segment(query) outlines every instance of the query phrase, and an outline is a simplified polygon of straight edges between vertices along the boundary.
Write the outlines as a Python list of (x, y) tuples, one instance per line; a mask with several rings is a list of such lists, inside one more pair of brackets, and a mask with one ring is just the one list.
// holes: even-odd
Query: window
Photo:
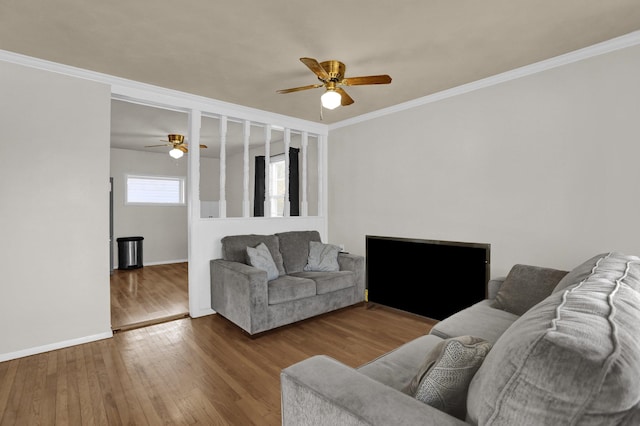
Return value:
[(125, 204), (132, 204), (169, 205), (185, 205), (185, 177), (140, 176), (134, 175), (126, 175), (126, 195)]
[(284, 154), (271, 157), (269, 165), (270, 204), (271, 208), (271, 217), (280, 217), (284, 216), (285, 192), (285, 185), (286, 181), (285, 174), (285, 159)]

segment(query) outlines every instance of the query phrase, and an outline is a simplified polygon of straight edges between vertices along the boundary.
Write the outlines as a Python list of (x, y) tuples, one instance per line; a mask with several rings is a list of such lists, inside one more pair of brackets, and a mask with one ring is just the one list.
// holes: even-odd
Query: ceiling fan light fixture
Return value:
[(174, 148), (169, 151), (169, 154), (172, 158), (177, 159), (181, 158), (184, 154), (185, 153), (181, 150), (176, 148)]
[(340, 106), (341, 102), (341, 95), (334, 90), (328, 89), (321, 97), (321, 103), (324, 108), (332, 110)]

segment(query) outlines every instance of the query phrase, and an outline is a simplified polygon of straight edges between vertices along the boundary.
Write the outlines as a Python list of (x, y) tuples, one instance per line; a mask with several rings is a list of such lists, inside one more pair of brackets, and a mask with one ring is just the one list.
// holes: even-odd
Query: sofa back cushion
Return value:
[(276, 234), (279, 240), (279, 244), (285, 270), (287, 274), (302, 272), (307, 263), (309, 254), (309, 245), (310, 241), (321, 242), (319, 231), (312, 231), (292, 231)]
[(602, 259), (609, 257), (610, 253), (601, 253), (585, 261), (572, 270), (559, 281), (553, 290), (553, 292), (561, 291), (584, 280), (592, 274), (595, 268)]
[(468, 420), (475, 424), (509, 425), (524, 424), (578, 424), (582, 425), (627, 424), (639, 416), (640, 404), (640, 329), (640, 258), (612, 252), (602, 258), (587, 277), (572, 286), (554, 293), (520, 317), (497, 341), (471, 382), (467, 402)]
[(278, 236), (272, 235), (265, 235), (249, 234), (247, 235), (241, 235), (227, 236), (222, 238), (222, 254), (224, 260), (232, 261), (249, 264), (247, 253), (247, 247), (256, 248), (261, 242), (267, 246), (280, 275), (285, 275), (285, 270), (283, 264), (283, 259), (280, 252)]
[(529, 265), (518, 264), (513, 266), (509, 273), (497, 292), (495, 300), (492, 307), (504, 310), (516, 315), (521, 315), (551, 294), (553, 289), (558, 283), (568, 272), (565, 271)]

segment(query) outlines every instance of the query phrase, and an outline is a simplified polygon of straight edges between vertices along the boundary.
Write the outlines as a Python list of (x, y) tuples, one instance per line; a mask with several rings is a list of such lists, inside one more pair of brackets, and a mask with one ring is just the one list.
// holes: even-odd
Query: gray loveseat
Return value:
[[(364, 301), (365, 281), (364, 260), (362, 256), (343, 253), (336, 253), (339, 270), (321, 271), (310, 271), (304, 270), (308, 263), (310, 242), (321, 243), (318, 231), (293, 231), (270, 235), (245, 235), (227, 236), (222, 239), (222, 259), (215, 259), (210, 262), (211, 276), (211, 308), (252, 335)], [(267, 280), (267, 271), (248, 265), (247, 247), (255, 248), (261, 243), (265, 244), (277, 268), (276, 279)]]
[[(640, 425), (640, 258), (619, 253), (608, 253), (593, 257), (569, 272), (516, 264), (506, 278), (490, 281), (489, 299), (478, 303), (438, 323), (430, 332), (356, 369), (351, 368), (323, 355), (315, 356), (284, 369), (281, 374), (282, 418), (283, 425), (536, 425)], [(444, 343), (466, 335), (476, 336), (490, 342), (492, 346), (463, 389), (464, 413), (456, 416), (418, 400), (404, 391), (421, 367), (427, 355)], [(457, 372), (448, 370), (443, 377), (448, 380)]]

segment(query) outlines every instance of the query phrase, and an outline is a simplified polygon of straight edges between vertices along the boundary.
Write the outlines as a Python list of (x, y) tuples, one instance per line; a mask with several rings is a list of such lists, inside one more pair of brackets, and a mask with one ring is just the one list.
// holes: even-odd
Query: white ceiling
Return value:
[[(0, 4), (0, 49), (259, 109), (313, 121), (320, 121), (319, 89), (277, 95), (275, 90), (317, 83), (317, 79), (298, 59), (307, 56), (320, 60), (337, 59), (347, 64), (346, 77), (389, 73), (393, 80), (390, 85), (346, 87), (355, 104), (324, 112), (324, 123), (329, 124), (398, 104), (602, 42), (640, 29), (640, 0), (418, 0), (378, 1), (243, 0), (223, 1), (201, 0), (177, 1), (158, 0), (114, 1), (80, 0), (2, 0)], [(114, 145), (145, 136), (138, 143), (152, 144), (170, 132), (181, 133), (168, 124), (174, 119), (181, 120), (179, 113), (171, 113), (172, 119), (151, 113), (143, 120), (130, 119), (114, 106)]]

